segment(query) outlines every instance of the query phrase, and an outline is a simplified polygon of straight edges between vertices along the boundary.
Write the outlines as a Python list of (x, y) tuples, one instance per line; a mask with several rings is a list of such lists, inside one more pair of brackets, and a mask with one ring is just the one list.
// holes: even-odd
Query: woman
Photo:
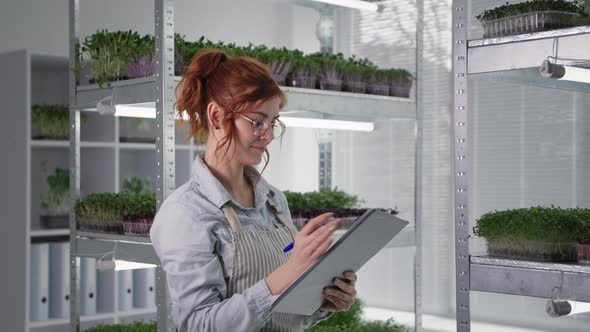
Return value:
[[(173, 306), (172, 313), (180, 331), (300, 331), (329, 316), (331, 312), (348, 310), (354, 300), (356, 275), (352, 272), (345, 273), (324, 291), (325, 303), (316, 313), (308, 317), (297, 315), (270, 312), (270, 305), (285, 289), (329, 248), (338, 220), (328, 213), (314, 218), (298, 233), (293, 225), (285, 196), (281, 191), (268, 184), (252, 166), (260, 164), (264, 153), (268, 164), (267, 146), (273, 139), (281, 137), (285, 127), (279, 119), (279, 112), (285, 104), (286, 98), (271, 76), (267, 67), (253, 59), (245, 57), (230, 57), (219, 51), (207, 51), (198, 55), (189, 66), (179, 86), (177, 109), (186, 111), (190, 117), (191, 135), (196, 138), (207, 135), (206, 152), (195, 159), (191, 179), (168, 197), (158, 212), (150, 233), (153, 245), (167, 274), (169, 291)], [(287, 253), (282, 249), (294, 241), (294, 248)]]

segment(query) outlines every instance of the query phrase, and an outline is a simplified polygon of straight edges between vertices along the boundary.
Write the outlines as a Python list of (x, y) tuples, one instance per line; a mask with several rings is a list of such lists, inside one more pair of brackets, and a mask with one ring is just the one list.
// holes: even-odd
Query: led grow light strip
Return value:
[(305, 118), (291, 117), (281, 117), (281, 121), (285, 123), (286, 126), (290, 127), (309, 128), (326, 129), (343, 130), (360, 131), (369, 132), (374, 130), (374, 123), (370, 122), (354, 121), (337, 120), (327, 119)]
[(350, 8), (377, 12), (379, 9), (379, 5), (375, 3), (365, 1), (357, 0), (312, 0), (314, 1), (328, 4), (338, 6)]
[(590, 84), (590, 69), (586, 68), (555, 64), (548, 61), (550, 60), (544, 60), (542, 64), (539, 69), (541, 76), (548, 78), (552, 78), (560, 80), (572, 81), (577, 82)]
[(129, 270), (151, 268), (155, 268), (156, 266), (155, 264), (143, 263), (129, 261), (117, 259), (115, 260), (106, 260), (99, 259), (96, 263), (96, 269), (100, 271), (105, 271), (112, 270), (116, 271)]

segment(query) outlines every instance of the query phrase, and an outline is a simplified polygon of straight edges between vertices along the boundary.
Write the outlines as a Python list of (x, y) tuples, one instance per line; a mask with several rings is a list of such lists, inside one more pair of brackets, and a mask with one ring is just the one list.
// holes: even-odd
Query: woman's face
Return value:
[(260, 120), (266, 120), (269, 125), (275, 122), (279, 116), (280, 98), (276, 97), (263, 103), (256, 109), (243, 114), (244, 117), (238, 115), (235, 119), (237, 138), (235, 142), (235, 153), (234, 157), (239, 159), (245, 165), (257, 165), (262, 161), (262, 157), (269, 143), (273, 140), (272, 127), (268, 128), (258, 136), (255, 135), (252, 123), (245, 118), (255, 121)]

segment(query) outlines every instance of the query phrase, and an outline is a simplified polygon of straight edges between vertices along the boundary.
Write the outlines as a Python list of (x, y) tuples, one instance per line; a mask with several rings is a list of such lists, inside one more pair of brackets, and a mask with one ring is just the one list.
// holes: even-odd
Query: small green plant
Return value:
[(401, 325), (395, 323), (392, 319), (385, 321), (366, 321), (362, 320), (362, 310), (363, 304), (360, 299), (356, 299), (349, 311), (339, 312), (335, 313), (328, 319), (320, 322), (311, 328), (305, 330), (308, 332), (387, 332), (406, 332), (409, 330)]
[(31, 117), (32, 125), (33, 139), (67, 139), (69, 136), (69, 110), (67, 106), (63, 105), (51, 105), (37, 104), (32, 106), (32, 112)]
[(526, 240), (558, 243), (561, 242), (574, 242), (579, 240), (580, 234), (584, 233), (585, 226), (590, 222), (590, 209), (582, 208), (574, 208), (564, 209), (552, 206), (550, 207), (536, 207), (489, 212), (481, 216), (473, 230), (475, 235), (493, 240)]
[(121, 324), (109, 325), (99, 325), (86, 330), (86, 332), (157, 332), (157, 322), (147, 323), (139, 322), (135, 322), (130, 324), (125, 325)]
[(44, 211), (43, 215), (60, 216), (67, 215), (69, 212), (68, 199), (69, 201), (69, 170), (62, 168), (56, 168), (53, 174), (52, 174), (47, 177), (48, 191), (46, 199), (42, 200), (41, 206)]
[(517, 15), (527, 13), (539, 11), (550, 11), (548, 10), (577, 13), (587, 17), (587, 1), (577, 1), (555, 0), (534, 0), (525, 2), (513, 4), (506, 4), (492, 9), (486, 10), (475, 17), (481, 21), (488, 21)]
[(152, 186), (150, 180), (143, 180), (137, 177), (131, 177), (133, 178), (126, 179), (123, 184), (121, 192), (126, 193), (137, 194), (152, 193)]
[(358, 197), (339, 190), (337, 189), (322, 189), (318, 191), (302, 193), (286, 191), (284, 193), (287, 199), (290, 209), (305, 208), (313, 209), (328, 208), (326, 209), (335, 208), (354, 208), (359, 202)]

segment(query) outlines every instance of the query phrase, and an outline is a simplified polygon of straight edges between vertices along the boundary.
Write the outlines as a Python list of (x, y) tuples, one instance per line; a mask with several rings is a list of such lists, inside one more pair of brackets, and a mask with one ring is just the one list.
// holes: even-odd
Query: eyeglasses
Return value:
[(273, 131), (271, 131), (273, 139), (279, 138), (283, 135), (285, 128), (285, 124), (277, 119), (270, 123), (266, 120), (254, 120), (247, 117), (241, 114), (237, 114), (252, 124), (253, 132), (254, 136), (259, 137), (263, 135), (271, 126)]

